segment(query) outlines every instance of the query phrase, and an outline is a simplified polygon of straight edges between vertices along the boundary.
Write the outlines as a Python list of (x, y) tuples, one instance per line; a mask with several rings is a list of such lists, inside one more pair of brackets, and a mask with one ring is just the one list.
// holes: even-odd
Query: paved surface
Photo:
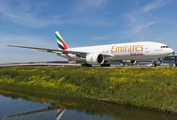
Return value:
[(19, 66), (51, 66), (64, 67), (78, 66), (82, 66), (79, 64), (75, 64), (61, 63), (28, 63), (24, 64), (0, 64), (0, 67), (6, 67)]
[[(43, 67), (41, 66), (48, 67), (74, 67), (81, 66), (81, 64), (77, 64), (63, 63), (21, 63), (17, 64), (0, 64), (0, 67), (18, 67), (22, 66), (20, 67), (31, 66), (39, 66)], [(138, 65), (132, 66), (127, 66), (115, 65), (111, 65), (111, 67), (101, 67), (98, 65), (94, 65), (91, 67), (89, 68), (153, 68), (155, 67), (147, 66), (142, 66), (144, 65), (140, 66), (136, 66)], [(159, 67), (171, 67), (169, 66), (156, 66)]]

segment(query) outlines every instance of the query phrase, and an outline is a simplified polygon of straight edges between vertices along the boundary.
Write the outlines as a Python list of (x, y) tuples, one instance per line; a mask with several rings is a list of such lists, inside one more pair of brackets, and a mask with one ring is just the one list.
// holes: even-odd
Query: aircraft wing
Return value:
[(76, 52), (78, 51), (63, 50), (53, 49), (41, 48), (33, 47), (19, 46), (12, 45), (8, 45), (6, 46), (13, 47), (17, 47), (22, 48), (33, 49), (38, 50), (44, 52), (53, 52), (51, 53), (62, 52), (64, 54), (70, 54), (68, 53), (75, 54), (88, 54), (85, 52), (80, 52), (82, 51)]
[[(59, 52), (63, 54), (74, 54), (79, 57), (86, 57), (87, 54), (89, 54), (89, 52), (76, 51), (66, 50), (50, 49), (44, 48), (31, 47), (21, 46), (10, 45), (8, 45), (6, 46), (12, 47), (25, 48), (29, 49), (33, 49), (43, 52), (58, 53)], [(105, 58), (108, 57), (113, 57), (113, 55), (108, 53), (101, 53)]]
[(108, 57), (113, 57), (114, 55), (113, 54), (105, 53), (101, 53), (105, 58)]

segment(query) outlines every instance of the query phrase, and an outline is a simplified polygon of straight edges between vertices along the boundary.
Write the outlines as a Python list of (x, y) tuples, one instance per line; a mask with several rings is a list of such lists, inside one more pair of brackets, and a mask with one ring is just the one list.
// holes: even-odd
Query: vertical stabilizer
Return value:
[(66, 44), (61, 36), (57, 30), (55, 33), (57, 42), (58, 44), (59, 49), (64, 50), (68, 49), (67, 45)]

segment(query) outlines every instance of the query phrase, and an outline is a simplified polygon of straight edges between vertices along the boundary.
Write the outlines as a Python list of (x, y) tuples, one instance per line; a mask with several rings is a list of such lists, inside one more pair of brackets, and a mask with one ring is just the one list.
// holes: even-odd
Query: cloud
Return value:
[(168, 1), (162, 0), (155, 0), (157, 1), (148, 4), (144, 6), (140, 9), (136, 11), (132, 11), (126, 14), (125, 13), (126, 18), (128, 18), (129, 23), (128, 25), (132, 27), (132, 29), (131, 33), (137, 34), (137, 33), (141, 32), (146, 28), (148, 28), (153, 25), (162, 22), (160, 21), (159, 21), (157, 16), (152, 13), (151, 14), (151, 10), (160, 8), (160, 7), (164, 6), (170, 2), (171, 0), (167, 2)]
[(135, 33), (135, 34), (140, 32), (144, 30), (146, 28), (148, 28), (153, 25), (157, 23), (158, 23), (157, 18), (152, 16), (150, 16), (146, 14), (139, 12), (133, 12), (135, 13), (130, 13), (126, 14), (126, 18), (128, 18), (128, 22), (127, 26), (131, 28), (131, 30), (130, 28), (131, 33)]
[(40, 16), (41, 11), (43, 11), (45, 7), (45, 4), (40, 3), (33, 5), (35, 4), (30, 4), (30, 2), (21, 0), (18, 0), (20, 1), (15, 3), (11, 1), (3, 1), (0, 3), (0, 7), (1, 19), (5, 20), (5, 21), (9, 20), (19, 24), (35, 28), (42, 27), (46, 26), (50, 24), (60, 23), (60, 21), (52, 16), (44, 17)]
[(154, 24), (156, 22), (150, 22), (144, 25), (139, 25), (135, 27), (134, 32), (134, 33), (138, 33), (143, 29), (146, 27), (148, 27)]
[(162, 0), (158, 0), (155, 2), (145, 6), (142, 10), (142, 11), (146, 11), (146, 12), (153, 9), (160, 7), (161, 5)]
[(84, 12), (89, 9), (96, 9), (100, 7), (102, 6), (100, 5), (102, 5), (108, 0), (79, 0), (76, 2), (75, 9), (77, 12)]
[[(87, 23), (95, 25), (93, 21), (94, 17), (92, 14), (81, 14), (86, 11), (89, 12), (91, 8), (93, 10), (101, 7), (107, 0), (78, 0), (72, 3), (74, 3), (75, 4), (71, 4), (71, 8), (66, 8), (64, 4), (61, 9), (67, 9), (62, 11), (58, 8), (51, 8), (57, 6), (53, 6), (50, 2), (45, 1), (39, 2), (33, 2), (26, 0), (13, 1), (14, 0), (5, 1), (1, 0), (0, 5), (0, 19), (6, 22), (11, 22), (30, 27), (34, 28), (38, 28), (45, 27), (50, 25), (54, 25), (73, 24), (83, 24)], [(103, 19), (97, 17), (95, 21), (100, 21)], [(84, 18), (92, 18), (91, 22), (90, 20)], [(60, 4), (58, 3), (65, 4), (60, 1), (60, 2), (55, 4)], [(100, 23), (100, 24), (104, 25), (101, 21)]]
[(50, 48), (54, 47), (53, 48), (55, 47), (57, 50), (57, 45), (54, 43), (56, 42), (54, 38), (53, 42), (49, 41), (51, 42), (47, 41), (50, 39), (42, 36), (30, 35), (16, 35), (7, 33), (5, 34), (0, 34), (1, 41), (0, 48), (7, 48), (6, 45), (16, 45), (29, 46), (44, 47)]
[(107, 37), (94, 37), (91, 39), (96, 40), (104, 40), (109, 38)]
[(152, 10), (152, 9), (156, 9), (162, 6), (167, 4), (168, 3), (172, 1), (170, 0), (166, 1), (168, 0), (163, 1), (165, 0), (158, 0), (154, 2), (145, 6), (145, 7), (141, 10), (146, 12)]

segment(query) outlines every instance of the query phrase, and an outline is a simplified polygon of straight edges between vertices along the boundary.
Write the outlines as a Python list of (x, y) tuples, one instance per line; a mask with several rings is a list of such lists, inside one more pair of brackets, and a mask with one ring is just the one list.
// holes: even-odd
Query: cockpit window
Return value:
[(169, 46), (161, 46), (161, 48), (169, 48)]

